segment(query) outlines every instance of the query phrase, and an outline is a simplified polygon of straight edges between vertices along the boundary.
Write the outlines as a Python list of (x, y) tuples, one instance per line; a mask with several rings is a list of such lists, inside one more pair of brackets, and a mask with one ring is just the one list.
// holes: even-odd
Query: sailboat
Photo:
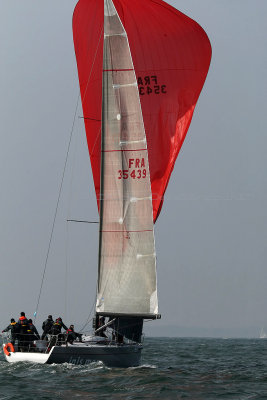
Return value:
[[(198, 24), (161, 0), (80, 0), (75, 8), (73, 20), (73, 29), (85, 125), (99, 211), (99, 239), (98, 286), (95, 310), (96, 322), (92, 336), (82, 336), (82, 342), (56, 343), (36, 341), (34, 348), (22, 353), (8, 342), (3, 346), (7, 362), (28, 361), (43, 363), (64, 363), (84, 364), (94, 361), (100, 361), (111, 367), (129, 367), (141, 365), (143, 321), (159, 319), (156, 270), (156, 258), (154, 234), (154, 224), (161, 210), (164, 194), (176, 159), (190, 124), (195, 105), (207, 75), (211, 56), (211, 48), (206, 34)], [(111, 330), (111, 337), (98, 336), (106, 329)]]
[(267, 335), (263, 328), (261, 328), (259, 338), (262, 339), (266, 339), (267, 337)]

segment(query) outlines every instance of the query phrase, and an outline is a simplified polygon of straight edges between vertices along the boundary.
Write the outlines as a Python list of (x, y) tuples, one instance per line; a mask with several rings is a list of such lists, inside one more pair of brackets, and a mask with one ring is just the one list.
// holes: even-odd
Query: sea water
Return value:
[(19, 399), (27, 400), (40, 399), (130, 399), (190, 399), (194, 400), (223, 399), (236, 399), (240, 400), (251, 399), (267, 399), (267, 339), (228, 339), (172, 338), (146, 338), (144, 345), (142, 365), (138, 367), (125, 369), (109, 368), (98, 362), (83, 366), (79, 366), (67, 364), (59, 365), (37, 365), (25, 363), (10, 364), (4, 361), (3, 353), (0, 357), (0, 400)]

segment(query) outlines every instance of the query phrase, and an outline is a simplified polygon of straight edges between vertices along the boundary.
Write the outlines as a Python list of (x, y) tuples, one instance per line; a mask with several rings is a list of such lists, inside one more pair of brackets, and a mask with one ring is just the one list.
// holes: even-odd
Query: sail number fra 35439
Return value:
[(118, 170), (118, 179), (129, 179), (127, 178), (137, 179), (146, 178), (147, 174), (147, 172), (145, 166), (145, 159), (143, 158), (140, 159), (138, 158), (134, 159), (129, 159), (129, 169), (123, 170)]
[(166, 94), (167, 92), (167, 88), (165, 84), (161, 84), (158, 82), (158, 78), (155, 74), (151, 76), (147, 76), (141, 77), (140, 75), (137, 79), (138, 86), (139, 88), (139, 92), (140, 96), (154, 94)]

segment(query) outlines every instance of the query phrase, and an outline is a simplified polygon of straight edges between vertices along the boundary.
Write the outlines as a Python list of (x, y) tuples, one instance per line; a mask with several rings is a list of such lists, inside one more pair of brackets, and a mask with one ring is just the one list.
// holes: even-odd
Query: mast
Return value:
[(112, 1), (104, 0), (104, 39), (103, 62), (102, 104), (101, 163), (100, 212), (98, 290), (96, 308), (96, 313), (105, 316), (118, 316), (148, 318), (157, 318), (158, 310), (156, 279), (156, 262), (151, 188), (146, 138), (136, 78), (129, 45), (127, 35)]

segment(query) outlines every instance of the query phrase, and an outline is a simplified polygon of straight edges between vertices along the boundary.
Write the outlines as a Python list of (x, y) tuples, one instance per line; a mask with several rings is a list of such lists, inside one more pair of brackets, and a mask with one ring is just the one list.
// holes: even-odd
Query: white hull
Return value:
[(50, 355), (50, 353), (46, 354), (38, 353), (10, 352), (10, 355), (8, 356), (4, 353), (5, 358), (9, 363), (24, 362), (31, 362), (40, 364), (44, 364), (48, 362), (47, 361)]

